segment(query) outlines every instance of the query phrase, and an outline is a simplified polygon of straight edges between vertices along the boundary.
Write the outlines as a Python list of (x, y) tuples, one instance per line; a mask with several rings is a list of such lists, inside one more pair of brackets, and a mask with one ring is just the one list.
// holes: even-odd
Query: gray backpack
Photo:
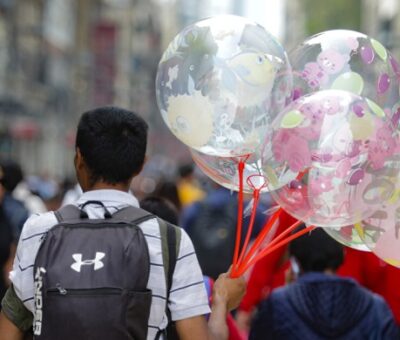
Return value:
[[(88, 201), (103, 206), (105, 211), (104, 219), (89, 219), (86, 212), (72, 205), (66, 206), (55, 213), (59, 223), (49, 230), (43, 240), (36, 258), (34, 269), (35, 293), (35, 315), (33, 324), (34, 338), (46, 340), (82, 339), (105, 340), (146, 339), (152, 294), (147, 288), (150, 265), (148, 246), (142, 231), (138, 224), (155, 216), (139, 208), (127, 207), (111, 215), (100, 201)], [(170, 289), (180, 237), (178, 228), (158, 219), (160, 227), (167, 293)]]

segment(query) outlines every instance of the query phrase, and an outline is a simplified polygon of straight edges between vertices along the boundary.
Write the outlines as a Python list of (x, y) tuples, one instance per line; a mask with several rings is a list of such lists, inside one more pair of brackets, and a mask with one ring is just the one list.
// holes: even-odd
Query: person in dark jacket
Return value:
[(29, 216), (29, 212), (25, 206), (22, 202), (14, 198), (12, 194), (17, 185), (20, 180), (18, 169), (19, 169), (17, 164), (11, 161), (7, 162), (2, 161), (0, 164), (0, 182), (2, 193), (1, 198), (1, 208), (5, 217), (8, 221), (12, 229), (15, 240), (18, 240), (20, 234), (23, 226), (25, 222)]
[(335, 271), (343, 261), (343, 247), (329, 236), (321, 229), (317, 228), (309, 234), (292, 241), (289, 247), (289, 251), (298, 276), (293, 283), (273, 291), (269, 298), (262, 302), (251, 327), (250, 340), (267, 339), (362, 339), (400, 339), (391, 311), (383, 298), (363, 288), (354, 280), (340, 277), (335, 275)]
[(5, 215), (2, 207), (0, 204), (0, 299), (2, 299), (5, 293), (8, 286), (8, 281), (7, 283), (6, 277), (8, 276), (6, 265), (12, 253), (14, 239), (13, 238), (12, 228), (11, 227), (8, 220)]
[(0, 164), (0, 300), (2, 299), (9, 285), (9, 279), (8, 281), (9, 272), (12, 268), (12, 259), (15, 254), (16, 245), (23, 226), (28, 217), (29, 213), (23, 203), (13, 197), (12, 193), (20, 180), (19, 168), (17, 163), (9, 161), (7, 162), (1, 161)]

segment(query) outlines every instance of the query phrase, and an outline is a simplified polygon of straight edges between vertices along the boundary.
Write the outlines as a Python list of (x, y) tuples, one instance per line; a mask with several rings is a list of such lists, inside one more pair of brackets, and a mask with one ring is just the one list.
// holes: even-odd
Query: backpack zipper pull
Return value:
[(61, 285), (62, 284), (58, 283), (57, 282), (56, 287), (61, 295), (65, 295), (67, 294), (67, 290), (65, 288), (61, 287)]

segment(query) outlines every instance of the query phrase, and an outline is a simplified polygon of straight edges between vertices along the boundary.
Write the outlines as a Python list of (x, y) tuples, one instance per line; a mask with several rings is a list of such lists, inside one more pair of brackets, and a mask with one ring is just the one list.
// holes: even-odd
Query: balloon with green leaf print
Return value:
[(321, 90), (330, 89), (345, 90), (366, 98), (373, 103), (371, 109), (375, 112), (386, 115), (393, 120), (394, 125), (398, 126), (400, 117), (398, 110), (400, 99), (399, 91), (400, 77), (399, 65), (393, 55), (378, 41), (362, 33), (349, 30), (329, 30), (310, 37), (305, 40), (289, 53), (289, 57), (293, 70), (294, 78), (294, 92), (296, 97)]

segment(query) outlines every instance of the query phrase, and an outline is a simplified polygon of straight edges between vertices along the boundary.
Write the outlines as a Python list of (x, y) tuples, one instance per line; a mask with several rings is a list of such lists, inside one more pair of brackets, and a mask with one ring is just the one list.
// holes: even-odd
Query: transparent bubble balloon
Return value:
[[(191, 154), (194, 161), (203, 173), (215, 182), (226, 188), (236, 191), (240, 191), (239, 182), (240, 178), (238, 166), (240, 161), (244, 161), (243, 180), (243, 192), (251, 194), (255, 190), (259, 190), (261, 193), (277, 189), (276, 184), (284, 185), (282, 180), (279, 182), (275, 177), (275, 172), (266, 164), (262, 164), (259, 152), (243, 157), (223, 157), (207, 155), (193, 150), (191, 150)], [(289, 173), (287, 177), (287, 181), (295, 177), (295, 173)]]
[(399, 90), (400, 67), (393, 55), (378, 41), (364, 34), (349, 30), (330, 30), (315, 35), (307, 39), (288, 54), (293, 70), (294, 91), (295, 97), (325, 89), (336, 89), (349, 91), (367, 98), (377, 104), (377, 109), (384, 111), (387, 115), (391, 116), (396, 126), (400, 117), (399, 103), (400, 99)]
[(398, 162), (400, 162), (400, 156), (396, 154), (394, 162), (390, 164), (382, 172), (381, 177), (377, 186), (388, 192), (389, 199), (384, 201), (375, 209), (371, 215), (360, 223), (361, 227), (358, 231), (361, 237), (370, 250), (378, 256), (382, 260), (396, 267), (400, 268), (400, 176), (398, 166)]
[(285, 180), (288, 172), (297, 173), (296, 177), (279, 189), (271, 192), (274, 199), (293, 216), (310, 224), (323, 227), (338, 227), (350, 225), (360, 221), (372, 213), (373, 209), (389, 199), (388, 189), (378, 186), (381, 172), (399, 148), (397, 131), (389, 118), (374, 109), (369, 100), (346, 91), (334, 90), (323, 90), (302, 97), (293, 102), (282, 111), (272, 124), (270, 146), (266, 145), (262, 160), (262, 164), (268, 164), (275, 172), (278, 182), (281, 178)]
[(327, 234), (338, 242), (345, 246), (358, 250), (363, 251), (371, 251), (367, 245), (364, 242), (363, 238), (361, 237), (357, 229), (362, 227), (359, 225), (348, 225), (350, 226), (338, 227), (324, 227), (323, 229)]
[(158, 67), (156, 82), (156, 94), (158, 106), (166, 124), (176, 137), (188, 146), (202, 153), (219, 156), (239, 156), (251, 153), (260, 145), (267, 126), (290, 98), (292, 89), (292, 75), (286, 53), (277, 40), (261, 26), (254, 22), (241, 17), (223, 15), (200, 21), (182, 30), (169, 45), (162, 57)]

